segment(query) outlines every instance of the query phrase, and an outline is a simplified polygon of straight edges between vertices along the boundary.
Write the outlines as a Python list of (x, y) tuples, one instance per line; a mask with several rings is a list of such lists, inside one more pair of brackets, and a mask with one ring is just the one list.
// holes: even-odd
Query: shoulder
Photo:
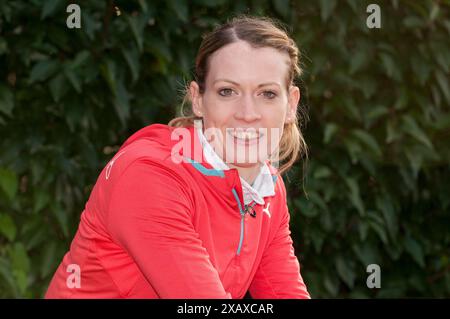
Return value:
[[(134, 186), (138, 184), (141, 188), (152, 189), (156, 187), (162, 187), (167, 190), (170, 190), (173, 194), (178, 193), (181, 198), (187, 199), (191, 196), (190, 177), (183, 165), (177, 164), (171, 157), (171, 146), (165, 141), (159, 139), (142, 137), (130, 143), (125, 143), (112, 157), (103, 168), (96, 183), (95, 188), (102, 193), (103, 200), (109, 201), (111, 197), (118, 195), (117, 189), (125, 190), (126, 187), (136, 189)], [(124, 196), (124, 192), (120, 192), (120, 196)], [(125, 193), (129, 195), (134, 195), (127, 192)]]

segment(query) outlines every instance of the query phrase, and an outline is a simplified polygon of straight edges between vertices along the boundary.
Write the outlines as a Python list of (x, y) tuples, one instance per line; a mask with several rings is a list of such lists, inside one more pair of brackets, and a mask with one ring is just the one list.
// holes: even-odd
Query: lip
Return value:
[(248, 139), (244, 139), (238, 138), (231, 133), (234, 131), (230, 130), (227, 130), (227, 134), (232, 138), (234, 143), (240, 145), (248, 146), (258, 144), (260, 139), (264, 136), (260, 133), (256, 138)]

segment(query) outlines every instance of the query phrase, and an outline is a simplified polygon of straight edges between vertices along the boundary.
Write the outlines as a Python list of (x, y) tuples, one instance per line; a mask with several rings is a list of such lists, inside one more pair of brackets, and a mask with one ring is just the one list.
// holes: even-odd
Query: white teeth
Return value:
[(249, 131), (245, 132), (241, 131), (233, 131), (231, 135), (239, 139), (254, 139), (259, 137), (259, 135), (257, 132), (253, 131)]

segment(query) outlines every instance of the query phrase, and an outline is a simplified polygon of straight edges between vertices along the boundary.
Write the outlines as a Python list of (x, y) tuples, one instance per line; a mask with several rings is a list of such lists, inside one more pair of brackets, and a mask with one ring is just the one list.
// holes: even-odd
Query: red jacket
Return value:
[[(310, 298), (300, 273), (299, 263), (295, 255), (289, 228), (289, 215), (286, 203), (285, 187), (275, 168), (270, 166), (275, 186), (275, 196), (264, 197), (265, 205), (255, 205), (256, 217), (250, 216), (244, 208), (241, 182), (236, 168), (223, 171), (214, 169), (209, 164), (197, 159), (202, 156), (198, 137), (193, 127), (189, 127), (189, 137), (183, 137), (190, 147), (191, 154), (184, 149), (178, 151), (188, 161), (177, 164), (172, 159), (171, 153), (180, 141), (171, 139), (172, 127), (155, 123), (142, 129), (129, 138), (100, 174), (82, 214), (78, 230), (71, 244), (69, 252), (65, 255), (50, 284), (45, 298), (243, 298), (248, 290), (253, 298)], [(69, 284), (78, 275), (78, 285)]]

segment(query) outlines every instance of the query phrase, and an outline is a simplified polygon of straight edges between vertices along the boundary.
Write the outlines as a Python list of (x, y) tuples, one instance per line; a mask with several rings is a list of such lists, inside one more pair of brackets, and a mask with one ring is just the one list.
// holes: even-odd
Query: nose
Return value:
[(242, 98), (242, 102), (238, 105), (238, 109), (236, 113), (235, 114), (235, 118), (246, 122), (253, 122), (253, 121), (261, 119), (261, 115), (258, 109), (258, 105), (257, 104), (251, 95), (244, 95)]

